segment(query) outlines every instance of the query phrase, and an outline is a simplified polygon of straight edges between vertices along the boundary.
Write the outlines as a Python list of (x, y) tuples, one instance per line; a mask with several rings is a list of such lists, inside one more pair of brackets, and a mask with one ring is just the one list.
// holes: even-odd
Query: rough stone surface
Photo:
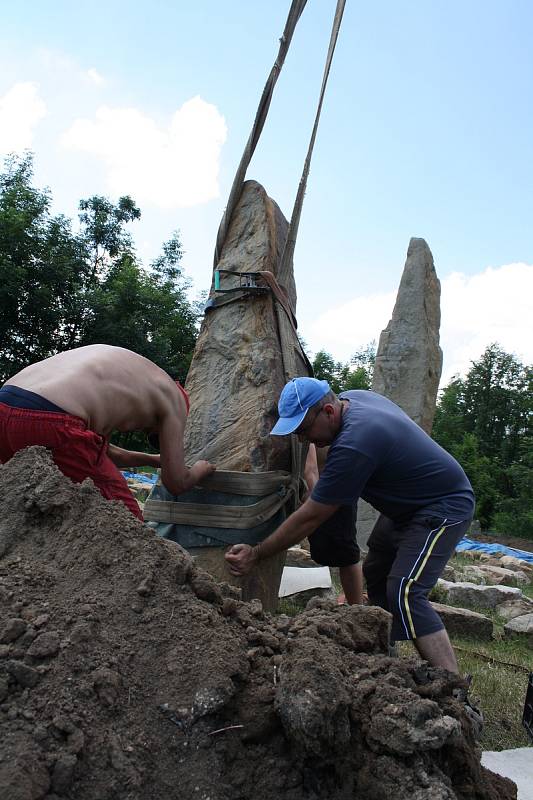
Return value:
[[(0, 677), (10, 688), (0, 714), (0, 782), (3, 800), (111, 800), (191, 800), (303, 800), (365, 798), (372, 800), (514, 800), (515, 786), (484, 769), (463, 707), (452, 695), (461, 679), (413, 661), (388, 658), (389, 615), (377, 608), (339, 606), (315, 599), (297, 618), (264, 615), (260, 603), (244, 603), (224, 595), (179, 546), (160, 540), (118, 503), (107, 502), (93, 486), (73, 484), (60, 473), (45, 450), (31, 447), (0, 468), (0, 627), (24, 609), (30, 623), (47, 615), (49, 629), (58, 633), (62, 647), (37, 663), (40, 679), (34, 687), (19, 686), (0, 660)], [(151, 575), (151, 593), (140, 596), (136, 590)], [(72, 631), (83, 624), (84, 635), (72, 637)]]
[[(282, 388), (290, 377), (308, 374), (308, 368), (298, 351), (299, 347), (295, 334), (285, 365), (281, 347), (279, 324), (288, 325), (285, 317), (278, 324), (277, 307), (271, 292), (248, 296), (206, 312), (197, 341), (186, 384), (191, 399), (191, 408), (185, 431), (185, 453), (189, 464), (200, 458), (216, 463), (218, 469), (254, 472), (291, 469), (290, 437), (271, 437), (270, 432), (277, 418), (277, 404)], [(232, 273), (270, 271), (276, 277), (289, 226), (281, 211), (259, 183), (247, 180), (232, 217), (217, 269)], [(242, 587), (244, 599), (259, 597), (268, 610), (275, 610), (283, 565), (283, 553), (260, 563), (252, 575), (241, 581), (231, 577), (224, 563), (224, 547), (202, 548), (194, 551), (198, 564), (220, 579), (224, 579)], [(238, 287), (241, 281), (238, 276), (221, 274), (221, 289)], [(296, 309), (296, 292), (293, 274), (283, 286), (292, 304)], [(212, 286), (210, 299), (216, 296)], [(244, 531), (241, 541), (247, 542)]]
[(509, 637), (516, 636), (527, 637), (533, 644), (533, 613), (527, 613), (527, 614), (513, 618), (504, 627), (504, 634)]
[(477, 566), (466, 566), (464, 572), (467, 581), (470, 576), (478, 578), (488, 585), (496, 585), (517, 586), (526, 585), (530, 582), (528, 576), (522, 571), (507, 569), (503, 567), (484, 564)]
[[(283, 369), (274, 303), (271, 293), (237, 301), (205, 314), (185, 386), (191, 396), (191, 409), (186, 428), (185, 444), (188, 460), (207, 458), (223, 469), (257, 472), (273, 469), (288, 469), (290, 465), (290, 444), (287, 437), (272, 437), (268, 435), (277, 417), (277, 400), (286, 381)], [(233, 217), (218, 268), (234, 272), (271, 270), (275, 275), (287, 233), (288, 224), (276, 203), (268, 197), (263, 187), (254, 181), (247, 181)], [(294, 307), (297, 301), (293, 276), (286, 288)], [(229, 276), (222, 276), (227, 286), (234, 285)]]
[(285, 567), (315, 568), (319, 565), (311, 557), (309, 552), (304, 547), (292, 547), (288, 549), (285, 562)]
[(447, 564), (444, 569), (442, 576), (443, 579), (451, 582), (455, 582), (458, 578), (457, 572), (451, 564)]
[(503, 586), (493, 586), (479, 585), (467, 582), (457, 582), (453, 583), (439, 579), (437, 586), (445, 593), (448, 602), (461, 607), (465, 607), (494, 608), (498, 605), (508, 600), (521, 598), (522, 594), (519, 588)]
[(491, 640), (493, 633), (493, 625), (492, 621), (482, 614), (466, 609), (448, 606), (437, 603), (432, 603), (433, 608), (437, 611), (443, 622), (448, 633), (453, 636), (459, 636), (472, 637), (481, 640)]
[(523, 559), (518, 558), (513, 556), (505, 555), (500, 558), (500, 562), (503, 567), (513, 570), (518, 571), (523, 571), (527, 573), (533, 572), (533, 564)]
[(533, 613), (533, 601), (524, 596), (517, 599), (507, 601), (496, 606), (496, 611), (502, 619), (510, 620), (516, 617), (522, 616), (529, 613)]
[(436, 397), (442, 369), (442, 353), (439, 343), (440, 315), (440, 283), (437, 277), (431, 252), (426, 242), (419, 238), (411, 238), (406, 260), (391, 320), (381, 334), (376, 357), (372, 389), (396, 402), (426, 433), (431, 431), (435, 410)]
[[(391, 320), (381, 334), (377, 350), (372, 389), (394, 401), (427, 433), (431, 432), (435, 411), (437, 394), (442, 368), (442, 353), (439, 343), (440, 317), (440, 283), (437, 277), (431, 251), (423, 238), (411, 238), (406, 260)], [(365, 502), (360, 500), (357, 521), (359, 546), (366, 550), (366, 544), (378, 514)]]

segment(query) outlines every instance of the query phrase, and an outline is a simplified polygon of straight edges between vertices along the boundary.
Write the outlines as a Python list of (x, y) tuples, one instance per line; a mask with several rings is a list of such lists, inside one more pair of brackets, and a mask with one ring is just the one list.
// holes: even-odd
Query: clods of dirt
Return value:
[(216, 583), (178, 546), (160, 539), (119, 504), (106, 502), (88, 480), (79, 486), (64, 478), (43, 448), (28, 448), (0, 467), (0, 790), (3, 800), (192, 800), (345, 800), (357, 798), (372, 800), (510, 800), (517, 797), (514, 784), (483, 769), (466, 714), (452, 693), (459, 681), (448, 674), (387, 655), (389, 615), (377, 608), (337, 606), (328, 600), (311, 601), (305, 611), (295, 618), (266, 615), (258, 602), (240, 603), (231, 587)]

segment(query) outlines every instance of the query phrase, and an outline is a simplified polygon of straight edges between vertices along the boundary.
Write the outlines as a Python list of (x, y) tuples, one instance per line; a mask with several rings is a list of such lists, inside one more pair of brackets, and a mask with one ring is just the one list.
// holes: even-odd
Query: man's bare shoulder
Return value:
[(125, 430), (152, 428), (157, 424), (157, 420), (169, 415), (185, 416), (186, 412), (184, 401), (173, 379), (161, 368), (145, 357), (124, 348), (108, 345), (96, 344), (64, 352), (26, 368), (8, 381), (40, 395), (72, 414), (86, 420), (92, 430), (106, 434), (112, 429)]

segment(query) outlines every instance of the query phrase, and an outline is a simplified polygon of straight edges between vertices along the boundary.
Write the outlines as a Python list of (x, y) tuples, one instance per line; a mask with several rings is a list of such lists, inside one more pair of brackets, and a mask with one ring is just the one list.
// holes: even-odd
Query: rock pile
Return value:
[(362, 796), (368, 800), (509, 800), (516, 797), (514, 784), (482, 768), (466, 714), (452, 693), (459, 679), (416, 663), (385, 656), (390, 618), (378, 608), (338, 607), (316, 600), (296, 618), (266, 616), (258, 602), (242, 603), (225, 587), (197, 568), (190, 557), (176, 545), (159, 539), (119, 504), (106, 502), (89, 482), (75, 486), (59, 472), (44, 449), (30, 447), (0, 468), (0, 782), (3, 800), (155, 800), (252, 800), (346, 800)]

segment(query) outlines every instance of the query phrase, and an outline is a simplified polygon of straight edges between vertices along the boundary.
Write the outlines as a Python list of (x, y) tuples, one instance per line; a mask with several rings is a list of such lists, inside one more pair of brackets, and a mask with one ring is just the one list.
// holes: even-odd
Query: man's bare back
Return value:
[(9, 379), (5, 385), (13, 385), (40, 395), (75, 416), (81, 417), (94, 432), (107, 436), (113, 431), (152, 430), (157, 428), (158, 418), (170, 407), (185, 420), (186, 412), (185, 401), (172, 380), (162, 369), (144, 357), (123, 348), (105, 345), (91, 345), (58, 354), (28, 367)]
[(35, 393), (72, 415), (85, 421), (88, 429), (107, 438), (113, 430), (122, 431), (141, 430), (158, 434), (161, 453), (156, 456), (125, 450), (112, 445), (108, 445), (108, 456), (118, 468), (148, 465), (161, 467), (162, 482), (172, 494), (179, 494), (189, 489), (214, 471), (215, 467), (205, 461), (199, 461), (189, 468), (184, 463), (183, 438), (187, 409), (183, 394), (171, 377), (149, 360), (129, 350), (106, 345), (92, 345), (58, 354), (24, 369), (3, 384)]

